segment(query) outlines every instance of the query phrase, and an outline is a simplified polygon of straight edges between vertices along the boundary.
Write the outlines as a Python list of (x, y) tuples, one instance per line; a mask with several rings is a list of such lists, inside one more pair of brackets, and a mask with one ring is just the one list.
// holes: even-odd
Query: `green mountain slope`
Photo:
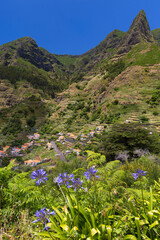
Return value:
[(160, 45), (160, 28), (156, 29), (155, 29), (151, 31), (154, 38), (159, 45)]
[[(96, 125), (103, 124), (111, 125), (116, 122), (122, 122), (129, 121), (142, 122), (149, 128), (154, 131), (160, 131), (160, 121), (159, 114), (160, 108), (159, 96), (160, 49), (153, 38), (144, 11), (141, 11), (134, 20), (128, 32), (124, 34), (120, 44), (114, 49), (115, 53), (110, 55), (109, 57), (99, 61), (87, 72), (85, 67), (85, 72), (83, 76), (83, 81), (81, 81), (77, 84), (73, 83), (70, 88), (62, 93), (58, 94), (56, 101), (53, 100), (54, 104), (53, 113), (51, 120), (51, 122), (54, 118), (55, 126), (59, 131), (67, 129), (74, 131), (85, 131), (92, 130)], [(95, 49), (90, 52), (96, 59)], [(121, 51), (122, 49), (126, 49), (126, 51)], [(57, 119), (58, 124), (57, 125), (55, 119)]]
[[(142, 9), (137, 15), (127, 33), (117, 30), (115, 30), (111, 33), (96, 47), (81, 56), (59, 55), (51, 54), (43, 48), (39, 48), (35, 41), (29, 37), (25, 37), (4, 45), (0, 46), (0, 106), (1, 112), (0, 135), (3, 143), (9, 136), (12, 140), (16, 137), (20, 135), (25, 125), (28, 130), (32, 127), (27, 124), (28, 118), (35, 119), (33, 126), (38, 128), (44, 120), (48, 119), (52, 123), (52, 127), (59, 130), (70, 129), (79, 131), (83, 128), (88, 130), (90, 125), (103, 124), (112, 124), (117, 121), (122, 123), (128, 119), (138, 121), (146, 116), (149, 126), (155, 130), (159, 131), (159, 100), (158, 96), (159, 82), (159, 76), (160, 50), (157, 43), (158, 39), (158, 33), (151, 31), (144, 11)], [(6, 131), (6, 126), (10, 126), (6, 119), (20, 118), (21, 123), (21, 127), (19, 132)], [(33, 111), (27, 110), (29, 106), (30, 105)], [(37, 105), (33, 102), (36, 101)]]
[[(7, 140), (11, 143), (15, 138), (19, 139), (23, 139), (26, 134), (22, 134), (23, 130), (28, 131), (32, 126), (37, 127), (46, 119), (48, 112), (45, 100), (55, 97), (55, 93), (63, 90), (68, 84), (68, 74), (62, 64), (51, 54), (44, 49), (38, 47), (35, 41), (29, 37), (25, 37), (3, 45), (0, 48), (0, 107), (2, 119), (1, 118), (0, 124), (1, 132), (0, 130), (1, 143)], [(20, 128), (16, 131), (17, 128), (12, 128), (8, 119), (12, 119), (14, 118), (18, 120)], [(28, 125), (27, 122), (31, 122), (35, 124)], [(12, 130), (6, 131), (7, 128)], [(30, 102), (30, 98), (34, 100)], [(32, 111), (28, 110), (30, 107)], [(30, 119), (34, 121), (29, 121)]]
[(124, 32), (117, 30), (115, 30), (109, 34), (99, 45), (85, 53), (78, 58), (76, 64), (80, 67), (84, 67), (84, 69), (90, 69), (98, 62), (104, 59), (106, 59), (113, 55), (118, 47), (120, 46), (120, 42), (121, 42), (125, 34)]

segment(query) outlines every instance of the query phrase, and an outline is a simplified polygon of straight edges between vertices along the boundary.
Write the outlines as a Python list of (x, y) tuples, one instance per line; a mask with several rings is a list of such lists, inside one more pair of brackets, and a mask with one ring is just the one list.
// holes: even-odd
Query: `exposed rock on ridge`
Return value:
[(30, 37), (24, 37), (19, 39), (18, 39), (9, 43), (5, 44), (0, 47), (0, 64), (6, 66), (10, 65), (14, 65), (16, 61), (18, 58), (22, 58), (27, 61), (39, 68), (41, 68), (45, 70), (46, 71), (52, 71), (53, 67), (53, 64), (60, 64), (60, 62), (51, 54), (49, 52), (38, 47), (37, 43)]
[(138, 14), (133, 21), (129, 30), (126, 34), (122, 41), (123, 46), (119, 49), (118, 54), (124, 53), (129, 51), (133, 45), (137, 45), (136, 44), (141, 42), (144, 41), (150, 42), (154, 42), (154, 40), (152, 34), (150, 30), (149, 24), (147, 20), (146, 15), (144, 11), (145, 10), (141, 10)]

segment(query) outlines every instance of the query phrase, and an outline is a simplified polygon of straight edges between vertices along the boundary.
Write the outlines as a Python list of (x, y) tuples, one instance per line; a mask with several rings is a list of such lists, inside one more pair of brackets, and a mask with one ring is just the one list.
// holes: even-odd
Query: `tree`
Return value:
[(150, 132), (139, 124), (133, 123), (126, 123), (124, 124), (117, 124), (113, 125), (112, 130), (104, 135), (102, 137), (101, 147), (105, 150), (106, 159), (109, 160), (114, 160), (116, 155), (120, 152), (127, 151), (128, 151), (130, 157), (134, 156), (133, 155), (134, 150), (139, 149), (146, 149), (150, 152), (154, 153), (158, 153), (160, 149), (159, 139), (157, 135), (153, 133), (154, 134), (150, 134)]
[(26, 121), (27, 123), (31, 128), (34, 127), (35, 123), (36, 123), (36, 119), (35, 115), (28, 117)]

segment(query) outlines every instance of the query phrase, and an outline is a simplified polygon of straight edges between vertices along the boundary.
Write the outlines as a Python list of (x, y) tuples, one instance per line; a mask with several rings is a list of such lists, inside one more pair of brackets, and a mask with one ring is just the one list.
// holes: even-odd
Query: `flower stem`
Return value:
[(144, 213), (145, 213), (145, 209), (144, 200), (144, 194), (143, 190), (142, 177), (140, 181), (141, 181), (141, 191), (143, 204)]
[(66, 198), (60, 185), (59, 183), (58, 185), (63, 196), (69, 208), (70, 208), (69, 204)]
[(46, 186), (42, 186), (42, 192), (44, 196), (48, 209), (49, 207), (48, 200), (47, 199), (45, 190), (44, 192), (44, 187)]

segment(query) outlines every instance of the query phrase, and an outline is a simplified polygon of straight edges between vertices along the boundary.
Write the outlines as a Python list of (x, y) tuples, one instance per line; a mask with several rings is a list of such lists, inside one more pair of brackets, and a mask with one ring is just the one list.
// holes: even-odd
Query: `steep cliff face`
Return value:
[(16, 61), (18, 58), (22, 58), (37, 67), (42, 69), (46, 71), (52, 71), (53, 69), (53, 65), (56, 64), (61, 65), (59, 61), (51, 54), (47, 51), (38, 47), (37, 43), (30, 37), (24, 37), (9, 43), (5, 44), (0, 47), (0, 64), (6, 66), (11, 65), (15, 65)]
[(130, 28), (124, 37), (122, 41), (122, 45), (119, 50), (118, 53), (119, 54), (127, 52), (131, 49), (131, 47), (143, 41), (152, 42), (154, 42), (154, 39), (152, 34), (150, 30), (149, 24), (147, 20), (146, 15), (144, 11), (145, 10), (141, 10), (135, 18), (132, 23)]

